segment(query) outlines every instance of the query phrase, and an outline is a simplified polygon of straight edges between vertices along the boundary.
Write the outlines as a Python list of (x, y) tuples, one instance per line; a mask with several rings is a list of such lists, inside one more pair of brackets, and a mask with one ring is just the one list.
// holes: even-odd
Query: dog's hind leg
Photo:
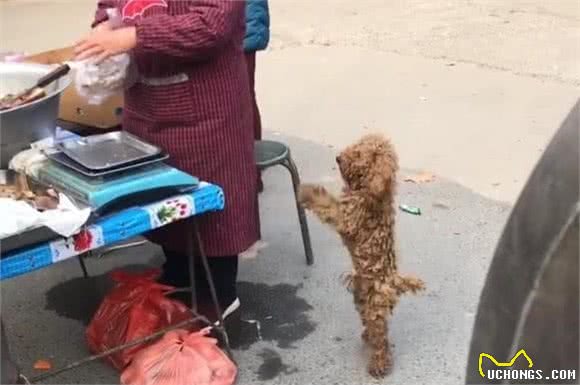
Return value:
[(361, 337), (365, 342), (369, 342), (369, 333), (367, 325), (367, 318), (365, 317), (366, 307), (367, 298), (365, 298), (364, 292), (359, 278), (352, 274), (351, 277), (350, 286), (353, 294), (355, 306), (360, 316), (363, 330)]
[(367, 327), (366, 331), (367, 337), (372, 349), (372, 354), (368, 366), (368, 370), (369, 374), (376, 378), (381, 378), (388, 374), (392, 366), (392, 355), (390, 350), (390, 346), (388, 338), (387, 309), (383, 307), (375, 307), (371, 304), (367, 304), (365, 315)]

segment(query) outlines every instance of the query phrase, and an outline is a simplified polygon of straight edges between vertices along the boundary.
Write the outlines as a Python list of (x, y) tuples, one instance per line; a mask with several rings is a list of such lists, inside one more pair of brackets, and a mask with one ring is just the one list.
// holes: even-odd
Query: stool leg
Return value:
[(189, 277), (191, 300), (191, 308), (194, 313), (197, 313), (197, 300), (196, 289), (195, 270), (196, 250), (197, 252), (194, 237), (197, 230), (195, 223), (195, 219), (196, 218), (192, 217), (187, 220), (188, 224), (187, 239), (186, 245), (188, 260)]
[(300, 179), (297, 168), (295, 164), (289, 155), (288, 158), (281, 164), (289, 171), (291, 175), (297, 210), (302, 236), (306, 258), (307, 265), (312, 265), (314, 262), (310, 237), (306, 215), (304, 210), (298, 199), (298, 191), (300, 184)]

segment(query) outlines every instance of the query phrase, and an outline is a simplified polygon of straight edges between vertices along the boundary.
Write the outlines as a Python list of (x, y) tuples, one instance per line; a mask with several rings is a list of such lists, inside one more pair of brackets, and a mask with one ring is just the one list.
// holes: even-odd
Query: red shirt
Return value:
[[(185, 73), (189, 79), (178, 84), (154, 86), (138, 83), (126, 91), (123, 122), (124, 129), (167, 150), (173, 165), (203, 180), (217, 184), (225, 190), (226, 208), (222, 213), (210, 214), (202, 219), (200, 228), (207, 253), (212, 256), (234, 255), (246, 250), (259, 238), (259, 223), (256, 186), (257, 172), (254, 161), (253, 116), (250, 91), (242, 47), (245, 28), (245, 2), (228, 0), (101, 0), (96, 17), (97, 23), (106, 19), (105, 8), (116, 8), (122, 13), (124, 24), (137, 26), (137, 46), (132, 54), (140, 76), (147, 78), (156, 78)], [(186, 242), (183, 227), (178, 224), (159, 230), (153, 239), (164, 246), (177, 251), (184, 250)]]

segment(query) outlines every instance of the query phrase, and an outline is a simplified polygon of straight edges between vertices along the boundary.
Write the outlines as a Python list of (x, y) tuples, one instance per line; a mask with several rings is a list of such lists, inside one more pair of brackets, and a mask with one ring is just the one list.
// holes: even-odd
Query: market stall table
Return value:
[[(194, 277), (194, 258), (198, 255), (209, 278), (212, 295), (220, 323), (217, 327), (218, 332), (223, 336), (228, 350), (227, 337), (223, 328), (223, 321), (215, 293), (207, 261), (195, 220), (197, 216), (208, 213), (223, 210), (225, 203), (224, 194), (220, 187), (202, 181), (193, 191), (169, 197), (150, 204), (122, 209), (90, 222), (77, 234), (68, 238), (60, 237), (39, 243), (25, 245), (0, 255), (0, 281), (20, 276), (71, 258), (80, 257), (91, 251), (118, 243), (143, 234), (151, 230), (162, 227), (179, 220), (187, 220), (191, 225), (192, 239), (189, 243), (190, 273)], [(191, 286), (193, 314), (196, 316), (195, 285), (193, 281)], [(20, 239), (27, 239), (22, 233)], [(35, 236), (28, 239), (35, 240)]]

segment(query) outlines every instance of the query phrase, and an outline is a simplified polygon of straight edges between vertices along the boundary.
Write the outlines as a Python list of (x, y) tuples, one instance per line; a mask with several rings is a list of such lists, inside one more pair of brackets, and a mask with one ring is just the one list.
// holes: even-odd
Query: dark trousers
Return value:
[[(225, 256), (208, 258), (209, 267), (213, 278), (219, 302), (221, 306), (228, 306), (237, 296), (236, 286), (238, 270), (238, 255), (234, 256)], [(189, 287), (191, 282), (189, 274), (188, 258), (181, 254), (164, 249), (166, 260), (163, 266), (163, 274), (161, 282), (168, 285), (176, 287)], [(207, 277), (204, 267), (201, 263), (197, 263), (195, 267), (195, 279), (197, 296), (199, 302), (209, 301), (211, 299)]]

